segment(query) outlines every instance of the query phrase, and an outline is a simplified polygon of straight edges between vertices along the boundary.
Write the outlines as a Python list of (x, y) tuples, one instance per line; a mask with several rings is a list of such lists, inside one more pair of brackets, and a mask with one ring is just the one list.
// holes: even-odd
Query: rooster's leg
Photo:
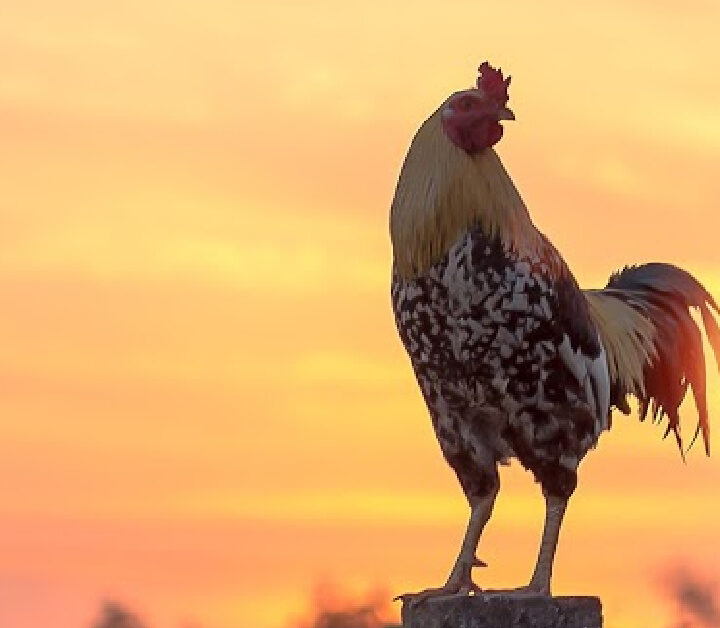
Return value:
[(556, 551), (560, 530), (568, 499), (554, 495), (545, 492), (546, 512), (544, 528), (536, 566), (529, 584), (520, 588), (507, 590), (496, 590), (485, 592), (490, 595), (549, 596), (551, 589), (551, 579), (553, 563)]
[(567, 498), (545, 493), (546, 513), (544, 529), (536, 566), (527, 589), (531, 592), (550, 596), (550, 584), (553, 564), (561, 526), (567, 505)]
[(477, 558), (475, 554), (481, 533), (491, 515), (497, 491), (497, 487), (488, 495), (473, 501), (471, 508), (471, 514), (460, 551), (446, 584), (440, 587), (427, 589), (417, 593), (406, 593), (395, 598), (412, 604), (416, 604), (428, 598), (458, 594), (463, 595), (480, 591), (471, 578), (472, 567), (486, 565)]

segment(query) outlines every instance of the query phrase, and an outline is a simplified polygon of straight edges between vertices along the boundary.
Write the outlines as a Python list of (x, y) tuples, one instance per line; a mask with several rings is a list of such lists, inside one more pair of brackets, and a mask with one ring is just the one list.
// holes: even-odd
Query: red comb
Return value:
[(493, 68), (487, 61), (478, 66), (479, 76), (477, 80), (477, 88), (490, 100), (496, 102), (499, 107), (504, 107), (509, 99), (508, 91), (508, 87), (510, 83), (511, 77), (503, 78), (502, 70)]

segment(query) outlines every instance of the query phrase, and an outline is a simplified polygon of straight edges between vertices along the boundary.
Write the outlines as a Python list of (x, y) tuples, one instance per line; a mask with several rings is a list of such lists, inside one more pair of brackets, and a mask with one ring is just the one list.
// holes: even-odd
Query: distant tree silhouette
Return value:
[(349, 596), (339, 591), (333, 584), (318, 584), (313, 596), (313, 609), (309, 617), (303, 620), (293, 622), (290, 628), (400, 628), (395, 624), (391, 623), (388, 618), (393, 613), (389, 605), (390, 594), (382, 590), (371, 591), (362, 596)]
[[(364, 603), (354, 603), (346, 600), (340, 603), (336, 602), (332, 604), (322, 598), (316, 601), (317, 605), (311, 619), (292, 623), (292, 628), (401, 628), (397, 625), (383, 621), (380, 617), (387, 616), (387, 610), (378, 600), (371, 600)], [(146, 624), (124, 606), (116, 602), (108, 601), (102, 607), (99, 619), (92, 624), (91, 628), (150, 628)], [(193, 624), (191, 628), (199, 628)]]
[(373, 607), (367, 606), (353, 609), (338, 611), (323, 611), (319, 612), (310, 626), (305, 626), (302, 628), (400, 628), (393, 624), (385, 624), (378, 619), (376, 611)]
[(119, 604), (114, 602), (106, 602), (103, 606), (100, 619), (90, 628), (147, 628), (146, 624), (142, 622), (132, 613)]
[(669, 628), (713, 628), (720, 627), (720, 598), (717, 585), (698, 574), (684, 569), (677, 569), (668, 579), (670, 591), (677, 603), (679, 617)]

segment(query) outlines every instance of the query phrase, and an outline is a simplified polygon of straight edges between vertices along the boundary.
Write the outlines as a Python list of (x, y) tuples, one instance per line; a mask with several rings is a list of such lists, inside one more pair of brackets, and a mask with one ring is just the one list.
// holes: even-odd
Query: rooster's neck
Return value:
[(533, 257), (548, 244), (533, 225), (522, 199), (495, 151), (490, 147), (471, 157), (452, 143), (442, 129), (439, 112), (435, 112), (421, 127), (412, 142), (401, 171), (392, 205), (390, 226), (396, 272), (407, 279), (422, 273), (441, 258), (467, 229), (478, 225), (488, 237), (499, 237), (507, 250), (516, 252), (522, 257)]

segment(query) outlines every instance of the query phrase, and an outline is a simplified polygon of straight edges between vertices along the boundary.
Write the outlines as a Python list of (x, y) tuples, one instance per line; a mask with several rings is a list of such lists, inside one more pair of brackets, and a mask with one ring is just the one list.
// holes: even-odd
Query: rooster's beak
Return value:
[(502, 107), (498, 112), (498, 120), (515, 120), (515, 116), (513, 112), (507, 107)]

